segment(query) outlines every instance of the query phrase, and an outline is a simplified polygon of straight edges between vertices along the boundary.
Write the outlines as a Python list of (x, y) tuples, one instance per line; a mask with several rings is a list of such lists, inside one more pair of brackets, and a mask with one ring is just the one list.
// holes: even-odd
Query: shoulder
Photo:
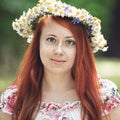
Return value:
[(115, 83), (107, 79), (101, 79), (99, 80), (100, 86), (100, 92), (101, 92), (104, 105), (103, 106), (103, 115), (107, 115), (107, 114), (111, 113), (112, 110), (120, 105), (120, 95), (118, 91), (118, 89)]
[(7, 113), (11, 115), (13, 113), (13, 109), (16, 99), (17, 91), (17, 87), (14, 85), (9, 86), (6, 90), (5, 88), (5, 91), (1, 94), (0, 99), (0, 109), (5, 113)]
[(0, 120), (12, 120), (12, 119), (11, 115), (7, 114), (5, 114), (1, 109), (0, 111)]
[(113, 109), (110, 114), (102, 117), (102, 120), (108, 120), (105, 118), (110, 118), (110, 120), (119, 120), (120, 116), (120, 104), (119, 106)]

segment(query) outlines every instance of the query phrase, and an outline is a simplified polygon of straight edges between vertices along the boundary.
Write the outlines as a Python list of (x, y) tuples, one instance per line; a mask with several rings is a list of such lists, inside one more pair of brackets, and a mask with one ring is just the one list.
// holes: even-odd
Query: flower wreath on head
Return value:
[(15, 20), (12, 25), (14, 30), (16, 30), (18, 34), (24, 38), (27, 38), (27, 42), (31, 42), (33, 38), (34, 31), (35, 25), (39, 22), (36, 20), (41, 17), (47, 15), (51, 15), (64, 17), (73, 18), (71, 22), (74, 24), (78, 24), (80, 23), (82, 24), (86, 27), (88, 31), (88, 35), (90, 38), (91, 46), (94, 53), (98, 51), (99, 50), (106, 51), (108, 47), (105, 45), (107, 45), (107, 41), (104, 38), (104, 37), (101, 32), (101, 21), (97, 18), (92, 16), (87, 10), (83, 9), (79, 9), (75, 7), (68, 4), (64, 3), (59, 0), (39, 0), (37, 5), (33, 7), (34, 8), (28, 10), (27, 12), (23, 12), (23, 13), (20, 17), (20, 18)]

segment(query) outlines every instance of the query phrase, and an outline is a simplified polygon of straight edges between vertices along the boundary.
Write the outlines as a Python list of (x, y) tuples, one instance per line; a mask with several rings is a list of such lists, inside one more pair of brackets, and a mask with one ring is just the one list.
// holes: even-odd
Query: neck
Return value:
[(74, 88), (74, 80), (72, 79), (71, 72), (59, 74), (52, 73), (47, 71), (44, 71), (43, 84), (43, 91), (56, 91), (61, 92), (59, 91), (63, 92), (61, 91), (66, 91)]

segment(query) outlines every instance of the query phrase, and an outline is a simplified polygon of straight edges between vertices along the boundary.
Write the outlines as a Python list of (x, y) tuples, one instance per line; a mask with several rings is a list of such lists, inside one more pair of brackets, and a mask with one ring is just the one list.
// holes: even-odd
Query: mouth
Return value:
[(60, 65), (65, 63), (67, 61), (56, 59), (51, 59), (51, 61), (55, 64), (56, 64)]

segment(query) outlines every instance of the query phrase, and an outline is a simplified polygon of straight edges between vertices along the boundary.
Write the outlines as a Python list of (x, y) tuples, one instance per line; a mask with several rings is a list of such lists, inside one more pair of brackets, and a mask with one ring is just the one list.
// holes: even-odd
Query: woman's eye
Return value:
[(53, 37), (45, 39), (49, 42), (54, 43), (56, 42), (55, 38), (51, 38)]
[(67, 45), (75, 45), (75, 41), (73, 40), (66, 40), (65, 43)]

